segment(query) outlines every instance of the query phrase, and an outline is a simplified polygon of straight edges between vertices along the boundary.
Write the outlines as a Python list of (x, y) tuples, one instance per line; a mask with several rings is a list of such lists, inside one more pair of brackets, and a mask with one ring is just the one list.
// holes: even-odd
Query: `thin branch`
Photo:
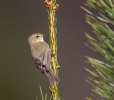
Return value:
[[(49, 31), (50, 35), (49, 33), (50, 42), (50, 46), (52, 54), (53, 55), (52, 58), (51, 66), (56, 75), (58, 75), (58, 70), (57, 65), (58, 67), (57, 54), (57, 29), (56, 25), (57, 19), (55, 16), (56, 15), (56, 11), (59, 6), (56, 2), (56, 0), (45, 0), (44, 2), (46, 5), (48, 9), (47, 12), (48, 12), (48, 16), (49, 24), (48, 22), (49, 27)], [(59, 97), (58, 83), (56, 83), (55, 86), (54, 86), (50, 88), (52, 95), (52, 100), (57, 100)]]

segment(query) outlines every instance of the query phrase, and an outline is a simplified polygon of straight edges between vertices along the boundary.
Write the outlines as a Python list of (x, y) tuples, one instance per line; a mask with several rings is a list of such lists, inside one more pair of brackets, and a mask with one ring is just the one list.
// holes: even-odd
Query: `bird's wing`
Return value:
[(39, 59), (41, 62), (42, 58), (42, 55), (45, 50), (45, 42), (39, 42), (33, 45), (35, 46), (32, 48), (32, 56), (35, 58)]
[(43, 53), (45, 50), (45, 43), (43, 42), (38, 42), (40, 43), (35, 43), (32, 49), (31, 48), (32, 57), (37, 66), (38, 67), (42, 67), (42, 62), (41, 62), (43, 58)]
[(43, 55), (43, 58), (41, 62), (43, 66), (44, 64), (45, 66), (47, 71), (49, 71), (50, 67), (51, 57), (51, 51), (48, 44), (46, 42), (45, 44), (45, 50), (42, 55)]
[[(36, 44), (35, 43), (33, 50), (32, 48), (32, 53), (33, 59), (35, 62), (38, 68), (39, 67), (45, 66), (46, 70), (49, 70), (50, 68), (51, 54), (51, 52), (48, 44), (44, 42), (40, 42)], [(39, 66), (40, 65), (42, 66)]]

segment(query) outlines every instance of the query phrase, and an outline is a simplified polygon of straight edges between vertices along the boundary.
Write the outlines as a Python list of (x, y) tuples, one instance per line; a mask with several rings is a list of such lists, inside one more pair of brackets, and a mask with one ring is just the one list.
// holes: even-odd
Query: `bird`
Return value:
[(46, 75), (48, 78), (50, 85), (53, 86), (55, 85), (55, 83), (60, 81), (60, 78), (55, 74), (51, 68), (51, 64), (50, 66), (51, 60), (51, 54), (52, 54), (49, 46), (48, 43), (45, 42), (43, 38), (44, 36), (44, 34), (39, 33), (35, 33), (31, 35), (30, 35), (28, 39), (28, 42), (30, 46), (32, 58), (35, 63), (35, 64), (40, 72), (43, 74), (47, 74)]

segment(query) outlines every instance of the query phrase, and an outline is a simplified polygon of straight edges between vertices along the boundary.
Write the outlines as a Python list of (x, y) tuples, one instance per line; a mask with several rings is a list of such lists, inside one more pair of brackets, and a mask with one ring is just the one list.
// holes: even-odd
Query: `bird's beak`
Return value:
[(46, 34), (43, 34), (44, 37)]

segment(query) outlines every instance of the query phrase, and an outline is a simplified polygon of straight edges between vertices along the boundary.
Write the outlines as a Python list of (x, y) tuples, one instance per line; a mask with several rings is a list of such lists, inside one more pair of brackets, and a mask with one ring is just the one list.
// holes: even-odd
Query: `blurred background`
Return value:
[[(43, 0), (0, 0), (0, 100), (36, 100), (36, 96), (38, 96), (39, 100), (40, 100), (41, 96), (40, 95), (39, 86), (41, 86), (43, 91), (43, 93), (48, 93), (48, 95), (50, 94), (49, 89), (49, 84), (48, 80), (46, 76), (41, 74), (37, 69), (34, 63), (31, 58), (30, 49), (27, 40), (30, 35), (36, 32), (40, 32), (44, 34), (46, 34), (45, 39), (45, 41), (49, 43), (48, 34), (49, 36), (48, 30), (48, 26), (47, 9), (45, 5)], [(91, 88), (89, 84), (85, 82), (85, 79), (90, 75), (83, 69), (86, 67), (91, 69), (90, 65), (86, 64), (85, 61), (86, 60), (84, 56), (86, 55), (94, 57), (99, 57), (99, 56), (87, 47), (86, 47), (84, 43), (88, 41), (85, 37), (84, 32), (89, 32), (87, 33), (93, 34), (90, 26), (86, 24), (85, 17), (85, 12), (79, 6), (83, 6), (86, 1), (87, 0), (57, 0), (57, 2), (60, 6), (58, 10), (57, 9), (57, 14), (58, 24), (57, 22), (58, 33), (57, 38), (58, 36), (58, 58), (59, 64), (61, 67), (59, 72), (59, 76), (61, 80), (59, 85), (60, 95), (61, 98), (64, 98), (64, 100), (85, 100), (85, 96), (90, 96)]]

